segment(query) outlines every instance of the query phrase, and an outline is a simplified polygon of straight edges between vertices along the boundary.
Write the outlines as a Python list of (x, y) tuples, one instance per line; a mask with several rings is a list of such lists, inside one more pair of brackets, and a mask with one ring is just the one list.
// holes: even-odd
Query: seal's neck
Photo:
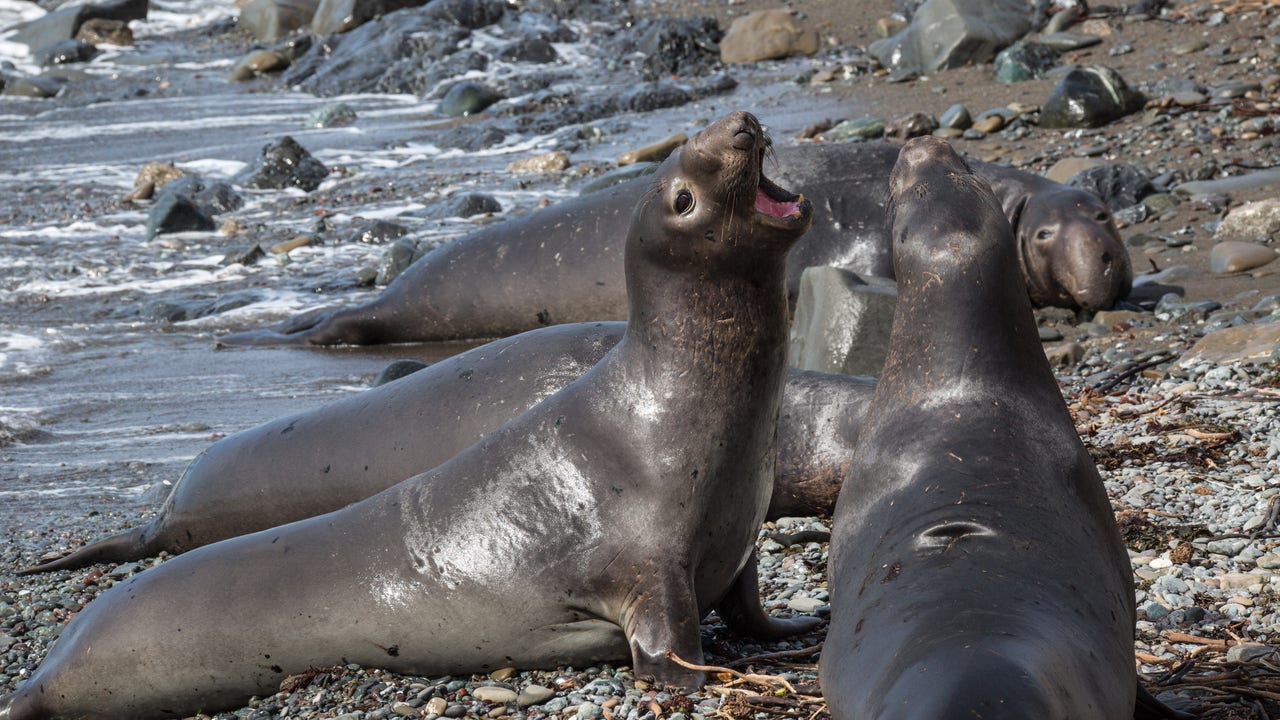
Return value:
[(881, 383), (901, 383), (902, 390), (914, 394), (979, 378), (984, 383), (998, 383), (1016, 393), (1032, 388), (1058, 390), (1042, 348), (1031, 307), (1013, 249), (1003, 242), (988, 250), (1000, 257), (973, 258), (962, 267), (948, 268), (937, 273), (925, 271), (899, 275), (899, 297), (895, 311), (888, 356)]

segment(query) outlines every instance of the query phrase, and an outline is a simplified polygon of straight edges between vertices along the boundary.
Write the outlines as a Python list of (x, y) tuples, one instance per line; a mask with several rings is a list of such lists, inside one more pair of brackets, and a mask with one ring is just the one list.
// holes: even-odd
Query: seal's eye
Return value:
[(691, 210), (694, 204), (694, 199), (692, 193), (687, 190), (680, 190), (675, 198), (674, 207), (677, 212), (681, 214), (686, 214)]
[(1035, 234), (1035, 239), (1039, 241), (1047, 241), (1051, 239), (1053, 235), (1052, 231), (1048, 229), (1041, 229)]
[(1103, 223), (1107, 222), (1109, 219), (1109, 214), (1105, 212), (1098, 212), (1095, 217), (1096, 221)]

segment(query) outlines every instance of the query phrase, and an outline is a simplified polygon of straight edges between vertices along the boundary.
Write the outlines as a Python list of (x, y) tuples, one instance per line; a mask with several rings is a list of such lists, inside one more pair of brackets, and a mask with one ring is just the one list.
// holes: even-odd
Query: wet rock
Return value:
[(391, 245), (380, 261), (376, 272), (375, 285), (384, 286), (390, 283), (424, 253), (417, 243), (409, 238), (401, 238)]
[(241, 10), (238, 20), (240, 26), (258, 40), (264, 42), (273, 42), (301, 28), (307, 27), (311, 23), (319, 4), (319, 0), (250, 0)]
[(103, 18), (90, 18), (82, 23), (76, 33), (75, 38), (97, 46), (101, 45), (128, 46), (133, 44), (133, 35), (127, 21)]
[(266, 257), (266, 253), (261, 246), (256, 243), (245, 247), (234, 250), (226, 255), (221, 264), (228, 265), (237, 264), (248, 265), (252, 265)]
[(314, 16), (310, 22), (311, 29), (316, 35), (323, 36), (347, 32), (377, 17), (405, 8), (423, 5), (427, 0), (320, 0), (314, 11)]
[(392, 362), (379, 373), (371, 383), (371, 387), (377, 387), (412, 374), (427, 367), (428, 363), (407, 359), (403, 359)]
[(662, 17), (641, 19), (636, 25), (634, 31), (636, 51), (644, 56), (640, 74), (647, 80), (656, 80), (672, 76), (696, 76), (703, 75), (718, 62), (720, 54), (720, 42), (723, 36), (715, 19), (708, 17), (676, 18)]
[(1280, 323), (1271, 322), (1223, 329), (1203, 336), (1176, 364), (1182, 367), (1191, 367), (1199, 363), (1210, 362), (1225, 366), (1236, 363), (1249, 364), (1263, 364), (1279, 360), (1277, 350), (1280, 346)]
[(817, 52), (820, 43), (816, 31), (804, 28), (802, 23), (788, 10), (774, 9), (756, 11), (735, 19), (720, 42), (720, 59), (726, 63), (747, 63), (796, 55), (811, 55)]
[(1167, 315), (1170, 320), (1190, 322), (1207, 318), (1210, 313), (1221, 308), (1221, 304), (1215, 301), (1182, 302), (1180, 296), (1173, 294), (1166, 294), (1155, 307), (1154, 312), (1159, 315)]
[(1126, 164), (1103, 164), (1081, 170), (1069, 178), (1065, 184), (1087, 191), (1096, 196), (1114, 211), (1134, 206), (1141, 202), (1143, 198), (1154, 192), (1154, 187), (1144, 173), (1136, 167)]
[(272, 46), (270, 50), (284, 58), (287, 62), (291, 64), (308, 52), (314, 44), (314, 37), (308, 33), (307, 35), (297, 35), (287, 38)]
[(647, 84), (641, 87), (624, 97), (621, 108), (635, 112), (645, 112), (684, 105), (695, 98), (687, 89), (673, 83), (660, 82)]
[(1110, 68), (1096, 66), (1087, 68), (1075, 68), (1065, 75), (1053, 89), (1041, 112), (1040, 125), (1045, 128), (1098, 127), (1142, 108), (1145, 101), (1142, 95), (1130, 87), (1119, 74)]
[(438, 136), (435, 142), (442, 147), (462, 149), (469, 152), (473, 152), (492, 147), (502, 142), (507, 134), (499, 128), (491, 126), (478, 127), (473, 125), (465, 125), (453, 128)]
[[(428, 18), (437, 22), (448, 22), (465, 29), (472, 30), (495, 24), (504, 17), (507, 4), (502, 0), (433, 0), (426, 9)], [(531, 8), (525, 7), (524, 11), (529, 12)]]
[(323, 106), (309, 114), (306, 127), (321, 128), (338, 127), (353, 124), (357, 118), (356, 112), (346, 103), (339, 102)]
[(480, 215), (501, 213), (502, 207), (499, 201), (491, 195), (480, 193), (466, 193), (451, 197), (445, 202), (436, 204), (427, 208), (422, 216), (433, 219), (458, 218), (467, 218)]
[(872, 139), (880, 137), (884, 134), (886, 125), (885, 121), (879, 118), (866, 117), (858, 119), (842, 121), (825, 134), (826, 139), (837, 142), (842, 141)]
[(620, 166), (628, 165), (639, 162), (649, 163), (663, 161), (677, 148), (685, 144), (689, 137), (684, 133), (677, 133), (647, 146), (624, 152), (618, 158), (616, 163)]
[(116, 20), (125, 22), (145, 19), (149, 8), (149, 0), (115, 0), (106, 2), (63, 7), (34, 20), (19, 25), (17, 31), (7, 39), (22, 43), (33, 49), (45, 47), (57, 42), (75, 38), (82, 25), (92, 19)]
[(879, 41), (868, 48), (885, 68), (914, 73), (925, 73), (990, 60), (998, 50), (1009, 45), (1030, 31), (1034, 21), (1034, 5), (1021, 0), (927, 0), (914, 14), (908, 27), (887, 40)]
[(1222, 219), (1214, 233), (1215, 238), (1235, 237), (1257, 239), (1265, 239), (1274, 237), (1280, 233), (1280, 199), (1267, 199), (1241, 205), (1230, 210), (1226, 217)]
[(897, 294), (892, 283), (872, 285), (853, 273), (832, 267), (810, 267), (802, 275), (798, 301), (794, 321), (791, 325), (788, 364), (801, 369), (861, 375), (879, 375), (887, 354), (888, 340)]
[(946, 109), (939, 118), (939, 124), (941, 128), (956, 129), (963, 130), (969, 128), (972, 124), (972, 118), (968, 109), (962, 104), (957, 103)]
[(1021, 39), (998, 53), (994, 60), (993, 67), (997, 82), (1010, 83), (1041, 78), (1058, 63), (1059, 51), (1047, 45), (1026, 39)]
[(126, 199), (131, 200), (151, 198), (157, 189), (183, 176), (185, 172), (171, 163), (149, 162), (144, 165), (135, 179), (134, 184), (134, 190)]
[(452, 85), (441, 100), (438, 113), (446, 117), (459, 117), (478, 113), (504, 98), (501, 94), (489, 87), (478, 82), (463, 80)]
[(384, 220), (372, 220), (359, 225), (348, 239), (349, 242), (356, 242), (368, 244), (382, 244), (400, 238), (409, 232), (408, 228), (402, 225)]
[(77, 39), (69, 39), (49, 45), (32, 52), (32, 60), (40, 65), (45, 66), (87, 62), (98, 54), (98, 50), (93, 44)]
[(2, 94), (6, 96), (36, 98), (42, 99), (56, 97), (69, 82), (66, 78), (49, 75), (38, 75), (28, 77), (12, 78), (4, 85)]
[(561, 151), (553, 151), (539, 155), (515, 160), (508, 164), (507, 168), (508, 172), (523, 173), (538, 173), (561, 172), (568, 168), (570, 163), (568, 155)]
[(285, 136), (278, 141), (264, 147), (257, 165), (248, 172), (242, 183), (246, 187), (261, 189), (278, 189), (288, 187), (298, 187), (308, 192), (318, 187), (328, 175), (328, 170), (321, 162), (317, 160), (291, 137)]
[(545, 38), (538, 36), (531, 36), (516, 41), (500, 48), (497, 53), (498, 58), (507, 62), (531, 63), (540, 64), (553, 62), (558, 59), (558, 54), (550, 42)]
[(554, 691), (547, 687), (539, 685), (529, 685), (522, 689), (516, 703), (521, 707), (528, 707), (544, 703), (555, 695)]
[(212, 216), (236, 210), (243, 206), (244, 200), (229, 183), (218, 181), (214, 181), (191, 175), (184, 175), (163, 185), (159, 195), (179, 195), (189, 200), (207, 215)]
[(270, 50), (260, 50), (249, 53), (235, 64), (229, 74), (229, 79), (236, 82), (248, 80), (263, 74), (282, 71), (288, 67), (289, 63), (284, 57)]
[(1215, 245), (1210, 252), (1209, 265), (1211, 272), (1222, 274), (1246, 271), (1269, 264), (1277, 258), (1277, 252), (1271, 248), (1251, 242), (1235, 241), (1224, 241)]
[(194, 231), (211, 231), (217, 228), (212, 218), (193, 202), (190, 198), (178, 193), (164, 193), (157, 200), (149, 212), (147, 226), (147, 236), (149, 240), (160, 234)]
[(305, 91), (324, 96), (373, 92), (384, 92), (423, 95), (444, 80), (470, 70), (483, 70), (489, 61), (483, 53), (458, 50), (469, 36), (467, 29), (451, 24), (441, 24), (432, 11), (436, 3), (427, 6), (404, 9), (368, 22), (346, 33), (327, 37), (292, 65), (282, 78), (286, 84), (299, 86)]
[(911, 138), (931, 134), (940, 127), (938, 122), (930, 113), (916, 112), (903, 117), (897, 118), (886, 125), (884, 131), (885, 136), (904, 141)]

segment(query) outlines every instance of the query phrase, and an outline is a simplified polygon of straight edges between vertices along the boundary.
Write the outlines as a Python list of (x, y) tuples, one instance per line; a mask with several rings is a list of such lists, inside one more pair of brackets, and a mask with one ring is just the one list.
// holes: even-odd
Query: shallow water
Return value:
[[(79, 69), (92, 75), (53, 101), (0, 97), (0, 527), (34, 527), (42, 516), (153, 507), (161, 494), (146, 489), (175, 480), (192, 457), (222, 435), (359, 390), (392, 358), (442, 358), (464, 347), (455, 345), (334, 350), (277, 349), (213, 351), (216, 334), (264, 325), (321, 303), (364, 301), (378, 291), (355, 287), (352, 269), (376, 265), (386, 247), (336, 242), (304, 248), (248, 266), (223, 263), (225, 254), (257, 241), (264, 245), (311, 231), (321, 216), (341, 231), (364, 218), (395, 217), (421, 239), (445, 241), (474, 228), (473, 222), (398, 217), (461, 191), (484, 191), (498, 198), (509, 216), (576, 193), (584, 175), (513, 177), (504, 170), (509, 161), (557, 147), (554, 136), (514, 136), (484, 153), (439, 150), (433, 136), (456, 122), (434, 116), (435, 102), (401, 94), (319, 98), (262, 81), (238, 84), (224, 80), (228, 69), (243, 50), (207, 29), (230, 21), (229, 3), (206, 0), (153, 0), (149, 20), (132, 23), (136, 46), (110, 50)], [(335, 172), (314, 192), (240, 190), (247, 206), (217, 219), (234, 218), (248, 230), (231, 239), (214, 231), (146, 239), (147, 203), (122, 203), (143, 163), (163, 160), (208, 178), (230, 180), (255, 160), (262, 146), (288, 133)], [(753, 76), (735, 73), (742, 85), (729, 95), (625, 119), (626, 130), (573, 150), (579, 168), (607, 169), (619, 153), (681, 131), (691, 133), (708, 120), (736, 108), (754, 110), (777, 134), (790, 135), (819, 118), (851, 114), (848, 102), (825, 101), (778, 79), (796, 74), (783, 62)], [(352, 126), (318, 130), (304, 126), (311, 111), (340, 100), (356, 110), (359, 120)], [(162, 318), (167, 304), (228, 301), (241, 307), (193, 320), (169, 322)], [(40, 14), (25, 0), (0, 0), (0, 27)], [(34, 73), (23, 46), (2, 40), (0, 58)], [(588, 55), (568, 45), (560, 53), (571, 66), (590, 63)]]

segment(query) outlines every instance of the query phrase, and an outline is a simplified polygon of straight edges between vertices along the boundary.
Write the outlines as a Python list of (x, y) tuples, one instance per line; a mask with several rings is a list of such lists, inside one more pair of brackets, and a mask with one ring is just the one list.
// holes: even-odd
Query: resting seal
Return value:
[(1129, 719), (1134, 715), (1136, 678), (1133, 655), (1134, 611), (1132, 573), (1100, 476), (1081, 443), (1041, 347), (1007, 221), (992, 190), (943, 141), (929, 136), (906, 143), (892, 175), (888, 210), (899, 290), (888, 358), (856, 447), (852, 468), (837, 504), (830, 551), (831, 624), (821, 659), (821, 684), (833, 717), (842, 719), (955, 718), (1074, 720)]
[[(776, 426), (785, 375), (787, 303), (783, 284), (786, 252), (809, 225), (811, 205), (763, 178), (760, 165), (767, 144), (756, 118), (736, 112), (710, 126), (664, 164), (635, 209), (627, 239), (628, 328), (623, 339), (588, 373), (444, 464), (341, 511), (199, 548), (111, 588), (75, 617), (30, 681), (0, 702), (2, 720), (93, 715), (144, 718), (185, 715), (241, 705), (252, 695), (272, 692), (286, 675), (314, 666), (350, 662), (433, 676), (500, 666), (543, 667), (630, 657), (635, 673), (680, 686), (700, 686), (705, 676), (668, 660), (667, 650), (695, 663), (702, 662), (699, 619), (710, 607), (726, 602), (724, 617), (765, 619), (754, 588), (742, 589), (742, 578), (754, 578), (753, 541), (769, 500)], [(734, 605), (749, 596), (753, 607)]]
[[(448, 460), (512, 418), (569, 384), (593, 366), (624, 336), (625, 322), (565, 324), (528, 332), (478, 347), (392, 382), (301, 413), (282, 417), (221, 439), (198, 456), (179, 479), (157, 516), (147, 523), (86, 546), (62, 558), (25, 570), (22, 574), (80, 567), (93, 563), (135, 560), (165, 551), (175, 555), (214, 542), (340, 509)], [(779, 424), (775, 480), (767, 518), (831, 513), (846, 470), (862, 414), (874, 388), (874, 379), (789, 369)]]
[[(271, 329), (237, 333), (219, 339), (225, 345), (308, 344), (369, 344), (502, 337), (550, 324), (624, 319), (626, 304), (619, 230), (647, 181), (644, 177), (483, 228), (430, 252), (398, 277), (374, 300), (349, 308), (319, 308), (293, 317)], [(1025, 172), (996, 165), (980, 165), (1006, 209), (1024, 249), (1022, 267), (1034, 304), (1103, 309), (1128, 294), (1133, 279), (1129, 258), (1105, 206), (1090, 194)], [(898, 154), (895, 145), (855, 142), (851, 144), (812, 144), (778, 149), (769, 171), (811, 200), (817, 209), (814, 227), (797, 245), (788, 261), (787, 286), (793, 305), (805, 267), (831, 265), (865, 275), (892, 277), (892, 265), (882, 209), (885, 181)]]

